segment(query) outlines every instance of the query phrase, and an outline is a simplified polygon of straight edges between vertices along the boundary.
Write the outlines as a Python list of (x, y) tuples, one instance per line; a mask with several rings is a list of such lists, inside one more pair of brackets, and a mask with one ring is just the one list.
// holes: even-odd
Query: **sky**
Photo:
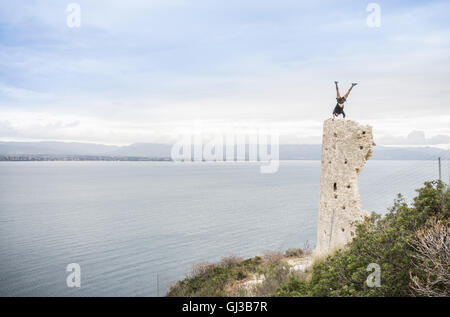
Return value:
[(80, 8), (80, 27), (69, 27), (67, 6), (72, 1), (28, 0), (0, 2), (0, 141), (73, 141), (124, 145), (138, 142), (153, 143), (175, 142), (179, 135), (197, 126), (208, 132), (244, 127), (259, 129), (271, 128), (281, 132), (281, 143), (320, 143), (323, 121), (330, 117), (337, 100), (333, 81), (338, 80), (343, 94), (353, 81), (359, 83), (352, 91), (345, 106), (347, 118), (373, 126), (375, 141), (383, 145), (428, 145), (449, 147), (450, 138), (450, 1), (377, 1), (380, 11), (380, 24), (377, 28), (367, 22), (369, 1), (229, 0), (139, 0), (117, 1), (90, 0), (76, 1)]

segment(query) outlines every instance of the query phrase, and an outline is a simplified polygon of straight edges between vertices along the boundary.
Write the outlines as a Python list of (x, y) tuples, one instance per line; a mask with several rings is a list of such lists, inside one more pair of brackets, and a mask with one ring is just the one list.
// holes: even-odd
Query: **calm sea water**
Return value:
[[(258, 165), (248, 163), (192, 163), (178, 164), (167, 162), (0, 162), (0, 296), (163, 296), (170, 284), (184, 277), (195, 262), (216, 261), (230, 253), (248, 257), (260, 254), (267, 250), (284, 250), (291, 247), (302, 247), (307, 241), (314, 247), (316, 231), (320, 165), (320, 161), (285, 161), (276, 174), (260, 174)], [(430, 161), (369, 161), (360, 178), (360, 191), (364, 209), (384, 213), (391, 203), (399, 191), (411, 200), (415, 190), (426, 180), (437, 178), (437, 163)], [(77, 262), (81, 267), (81, 288), (68, 288), (66, 284), (66, 265)]]

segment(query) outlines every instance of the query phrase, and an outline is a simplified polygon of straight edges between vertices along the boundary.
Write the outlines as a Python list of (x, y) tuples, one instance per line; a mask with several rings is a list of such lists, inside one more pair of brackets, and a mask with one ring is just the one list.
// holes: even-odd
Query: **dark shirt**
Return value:
[(343, 110), (344, 108), (344, 102), (347, 100), (343, 97), (339, 98), (335, 98), (337, 99), (337, 103), (333, 111), (333, 114), (340, 115), (338, 114), (343, 114), (343, 115), (345, 119), (345, 114)]

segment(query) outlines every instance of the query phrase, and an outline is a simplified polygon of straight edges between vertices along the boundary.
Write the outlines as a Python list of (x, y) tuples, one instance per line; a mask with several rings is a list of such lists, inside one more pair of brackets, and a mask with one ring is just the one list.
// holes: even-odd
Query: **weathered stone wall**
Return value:
[(368, 213), (362, 210), (358, 186), (358, 177), (366, 162), (372, 154), (374, 145), (371, 126), (360, 125), (355, 121), (340, 119), (329, 119), (324, 122), (323, 132), (320, 186), (320, 199), (316, 254), (322, 254), (327, 253), (348, 243), (354, 235), (354, 222), (362, 220)]

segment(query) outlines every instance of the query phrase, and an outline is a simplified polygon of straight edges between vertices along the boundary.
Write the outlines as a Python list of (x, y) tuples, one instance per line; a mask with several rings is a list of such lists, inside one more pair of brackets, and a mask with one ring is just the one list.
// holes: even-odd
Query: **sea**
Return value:
[[(319, 195), (320, 161), (281, 161), (278, 171), (272, 174), (261, 174), (258, 162), (109, 162), (101, 161), (79, 162), (48, 161), (44, 162), (0, 162), (0, 296), (164, 296), (170, 286), (187, 275), (194, 264), (219, 261), (222, 257), (237, 255), (245, 258), (263, 254), (268, 251), (283, 251), (289, 248), (315, 248)], [(363, 209), (385, 215), (399, 192), (410, 202), (425, 181), (439, 178), (437, 161), (411, 161), (371, 160), (360, 174), (359, 187)], [(67, 281), (72, 273), (66, 269), (73, 263), (79, 265), (80, 287), (69, 287)], [(443, 178), (448, 180), (448, 166), (443, 171)]]

